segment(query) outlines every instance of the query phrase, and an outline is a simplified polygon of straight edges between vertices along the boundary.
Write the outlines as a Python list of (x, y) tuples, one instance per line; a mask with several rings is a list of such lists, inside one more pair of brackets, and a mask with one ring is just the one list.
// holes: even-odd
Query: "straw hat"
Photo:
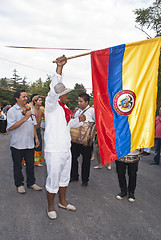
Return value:
[(59, 94), (59, 97), (64, 95), (72, 91), (75, 91), (72, 89), (66, 88), (64, 84), (62, 83), (58, 83), (57, 86), (56, 84), (54, 88), (56, 93)]

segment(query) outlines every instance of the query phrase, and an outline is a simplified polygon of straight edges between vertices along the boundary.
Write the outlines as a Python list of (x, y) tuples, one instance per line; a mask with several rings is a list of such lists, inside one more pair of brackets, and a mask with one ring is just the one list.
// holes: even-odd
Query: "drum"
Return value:
[(81, 144), (85, 146), (91, 146), (94, 140), (95, 136), (96, 129), (95, 124), (94, 122), (84, 122), (82, 126), (77, 128), (73, 128), (70, 130), (71, 136), (71, 141), (75, 143)]

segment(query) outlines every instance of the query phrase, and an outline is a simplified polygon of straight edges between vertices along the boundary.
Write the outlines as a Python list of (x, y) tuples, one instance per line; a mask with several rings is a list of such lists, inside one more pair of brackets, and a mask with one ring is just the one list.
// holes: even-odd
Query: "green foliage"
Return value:
[(149, 7), (145, 9), (138, 9), (134, 10), (135, 15), (136, 13), (136, 18), (135, 20), (142, 28), (145, 27), (148, 29), (153, 29), (156, 34), (156, 36), (161, 36), (161, 0), (155, 0), (157, 1), (153, 2), (152, 6)]
[[(69, 93), (68, 96), (67, 106), (73, 111), (77, 106), (78, 108), (78, 98), (79, 94), (83, 92), (87, 93), (87, 91), (84, 86), (85, 85), (81, 84), (76, 83), (74, 87), (74, 91)], [(88, 94), (90, 95), (90, 101), (89, 105), (92, 106), (93, 104), (93, 93)]]
[(78, 108), (78, 97), (80, 93), (85, 92), (86, 92), (86, 89), (85, 89), (83, 84), (80, 84), (76, 83), (74, 87), (74, 91), (69, 93), (68, 95), (68, 99), (67, 106), (72, 110), (74, 110), (77, 106)]
[(29, 84), (28, 86), (26, 79), (28, 78), (25, 76), (22, 81), (20, 85), (19, 83), (19, 88), (24, 89), (28, 89), (29, 88)]
[(2, 78), (1, 80), (0, 78), (0, 86), (5, 87), (9, 86), (8, 85), (6, 78)]
[[(18, 89), (25, 89), (28, 93), (30, 95), (34, 94), (38, 94), (45, 97), (43, 99), (43, 103), (44, 105), (45, 98), (50, 90), (51, 76), (47, 74), (47, 78), (45, 82), (42, 81), (41, 78), (35, 81), (29, 86), (26, 81), (26, 77), (23, 78), (23, 79), (18, 76), (16, 70), (14, 70), (14, 75), (9, 84), (6, 79), (7, 78), (0, 79), (0, 86), (2, 87), (0, 90), (0, 102), (3, 106), (4, 103), (13, 105), (15, 103), (14, 98), (14, 92)], [(68, 94), (68, 99), (67, 104), (70, 109), (73, 110), (76, 108), (74, 107), (78, 107), (78, 98), (79, 94), (83, 92), (87, 92), (83, 85), (84, 84), (80, 84), (76, 83), (74, 87), (74, 91)], [(90, 100), (90, 105), (93, 105), (93, 96), (94, 95), (90, 94), (91, 102)], [(21, 82), (20, 80), (21, 78)]]
[(27, 79), (26, 75), (23, 79), (18, 76), (17, 73), (16, 69), (14, 69), (13, 73), (13, 77), (11, 79), (3, 78), (0, 79), (0, 85), (1, 87), (5, 87), (5, 88), (14, 90), (21, 89), (28, 89), (29, 85), (28, 86), (26, 79)]
[(14, 105), (15, 102), (14, 97), (14, 91), (6, 90), (8, 89), (2, 89), (1, 87), (0, 92), (0, 97), (1, 95), (0, 100), (0, 104), (2, 107), (5, 103), (6, 105), (9, 104)]
[(44, 83), (44, 88), (45, 88), (47, 92), (47, 94), (50, 90), (51, 76), (49, 75), (47, 75), (47, 79)]
[(13, 77), (11, 78), (12, 82), (12, 87), (15, 89), (21, 88), (20, 87), (21, 82), (19, 82), (23, 79), (21, 78), (17, 75), (17, 71), (15, 68), (13, 72)]
[(32, 94), (37, 93), (42, 96), (46, 96), (50, 89), (51, 77), (52, 76), (47, 75), (47, 80), (44, 82), (43, 83), (40, 77), (37, 81), (36, 79), (36, 82), (33, 82), (29, 88), (29, 92)]
[(94, 105), (93, 98), (93, 92), (89, 94), (90, 96), (90, 106)]

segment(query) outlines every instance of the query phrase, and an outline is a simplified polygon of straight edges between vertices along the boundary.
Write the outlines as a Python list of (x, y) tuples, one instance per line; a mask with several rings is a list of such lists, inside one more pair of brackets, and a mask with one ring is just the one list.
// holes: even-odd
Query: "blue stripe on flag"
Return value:
[(113, 100), (115, 96), (119, 91), (123, 90), (122, 81), (122, 68), (123, 58), (125, 50), (125, 44), (109, 48), (109, 59), (108, 80), (108, 90), (110, 102), (112, 109), (114, 118), (115, 136), (117, 158), (124, 156), (130, 152), (131, 146), (131, 135), (129, 127), (128, 118), (128, 116), (122, 116), (118, 114), (115, 110), (113, 106)]

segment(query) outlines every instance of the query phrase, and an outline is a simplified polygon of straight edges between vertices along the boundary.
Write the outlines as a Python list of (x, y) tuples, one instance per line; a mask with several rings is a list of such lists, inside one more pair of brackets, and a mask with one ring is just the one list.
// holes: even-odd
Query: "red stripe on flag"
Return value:
[(94, 101), (95, 113), (97, 132), (99, 146), (102, 163), (104, 165), (110, 162), (115, 160), (117, 157), (116, 151), (115, 136), (115, 132), (113, 114), (109, 99), (108, 92), (108, 77), (109, 55), (109, 49), (105, 49), (103, 50), (95, 51), (91, 52), (91, 60), (92, 74), (93, 96)]

